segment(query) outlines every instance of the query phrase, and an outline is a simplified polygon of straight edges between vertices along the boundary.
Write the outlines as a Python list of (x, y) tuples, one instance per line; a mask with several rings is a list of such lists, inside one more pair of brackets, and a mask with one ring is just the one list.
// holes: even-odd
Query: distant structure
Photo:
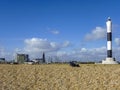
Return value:
[(47, 62), (45, 60), (45, 53), (43, 51), (43, 58), (42, 56), (43, 62), (43, 63)]
[(0, 58), (0, 63), (5, 63), (5, 58)]
[(15, 62), (21, 64), (25, 63), (23, 62), (28, 62), (29, 60), (29, 55), (27, 54), (17, 54)]
[(107, 56), (106, 60), (102, 60), (102, 64), (118, 64), (118, 62), (114, 60), (116, 59), (112, 57), (112, 22), (110, 17), (108, 17), (108, 19), (106, 23), (107, 29)]
[(45, 57), (45, 53), (43, 52), (42, 58), (37, 58), (32, 60), (32, 62), (37, 63), (35, 64), (46, 63)]

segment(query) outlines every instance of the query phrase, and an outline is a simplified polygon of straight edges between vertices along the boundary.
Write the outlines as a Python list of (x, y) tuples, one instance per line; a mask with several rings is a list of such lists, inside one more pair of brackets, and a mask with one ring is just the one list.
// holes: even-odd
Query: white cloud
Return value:
[(50, 42), (46, 39), (34, 38), (30, 39), (26, 39), (25, 42), (26, 45), (25, 50), (27, 52), (44, 52), (53, 51), (59, 49), (56, 47), (58, 47), (56, 43), (52, 42)]
[(63, 43), (63, 47), (67, 47), (71, 45), (70, 41), (66, 41)]
[(25, 42), (25, 46), (24, 51), (27, 53), (34, 55), (36, 54), (36, 55), (41, 53), (42, 52), (46, 52), (50, 53), (57, 52), (57, 51), (62, 49), (63, 48), (67, 48), (70, 44), (70, 42), (68, 41), (62, 42), (64, 43), (51, 42), (46, 39), (36, 38), (30, 38), (32, 39), (27, 39), (23, 42)]
[(115, 38), (115, 40), (114, 40), (116, 44), (116, 45), (120, 46), (120, 38)]
[(60, 33), (58, 30), (52, 30), (51, 33), (56, 35)]
[(87, 49), (85, 48), (81, 48), (80, 52), (87, 52)]
[(87, 34), (85, 37), (85, 40), (88, 41), (95, 40), (102, 39), (106, 37), (106, 29), (105, 29), (101, 27), (97, 27), (93, 30), (92, 31), (92, 32)]

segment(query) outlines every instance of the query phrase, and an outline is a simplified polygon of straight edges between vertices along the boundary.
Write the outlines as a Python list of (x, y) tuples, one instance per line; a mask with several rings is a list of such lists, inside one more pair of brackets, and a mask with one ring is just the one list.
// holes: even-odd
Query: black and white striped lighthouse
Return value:
[(102, 64), (117, 64), (119, 63), (115, 60), (116, 59), (112, 57), (112, 22), (110, 17), (109, 16), (106, 23), (107, 31), (107, 58), (104, 60), (102, 60)]
[(107, 29), (107, 58), (112, 58), (112, 22), (110, 17), (108, 17), (108, 19), (106, 23)]

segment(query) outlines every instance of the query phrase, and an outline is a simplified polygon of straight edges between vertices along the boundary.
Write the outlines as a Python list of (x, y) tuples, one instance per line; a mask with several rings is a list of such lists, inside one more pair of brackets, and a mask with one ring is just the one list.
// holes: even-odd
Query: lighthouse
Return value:
[(114, 60), (116, 59), (112, 57), (112, 21), (110, 17), (109, 16), (106, 23), (107, 33), (107, 56), (105, 60), (102, 60), (102, 64), (118, 64), (116, 60)]
[(112, 22), (110, 17), (108, 17), (108, 19), (106, 23), (107, 29), (107, 58), (112, 58)]

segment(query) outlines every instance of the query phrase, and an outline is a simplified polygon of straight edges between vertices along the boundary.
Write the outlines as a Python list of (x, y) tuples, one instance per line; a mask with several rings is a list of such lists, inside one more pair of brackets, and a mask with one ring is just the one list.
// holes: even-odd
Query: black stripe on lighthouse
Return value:
[(107, 41), (112, 41), (112, 33), (110, 32), (108, 33), (107, 34)]
[(108, 43), (107, 48), (107, 56), (108, 58), (112, 58), (112, 33), (110, 32), (108, 33), (107, 34), (107, 45)]
[(112, 58), (112, 50), (107, 50), (107, 56), (108, 58)]

